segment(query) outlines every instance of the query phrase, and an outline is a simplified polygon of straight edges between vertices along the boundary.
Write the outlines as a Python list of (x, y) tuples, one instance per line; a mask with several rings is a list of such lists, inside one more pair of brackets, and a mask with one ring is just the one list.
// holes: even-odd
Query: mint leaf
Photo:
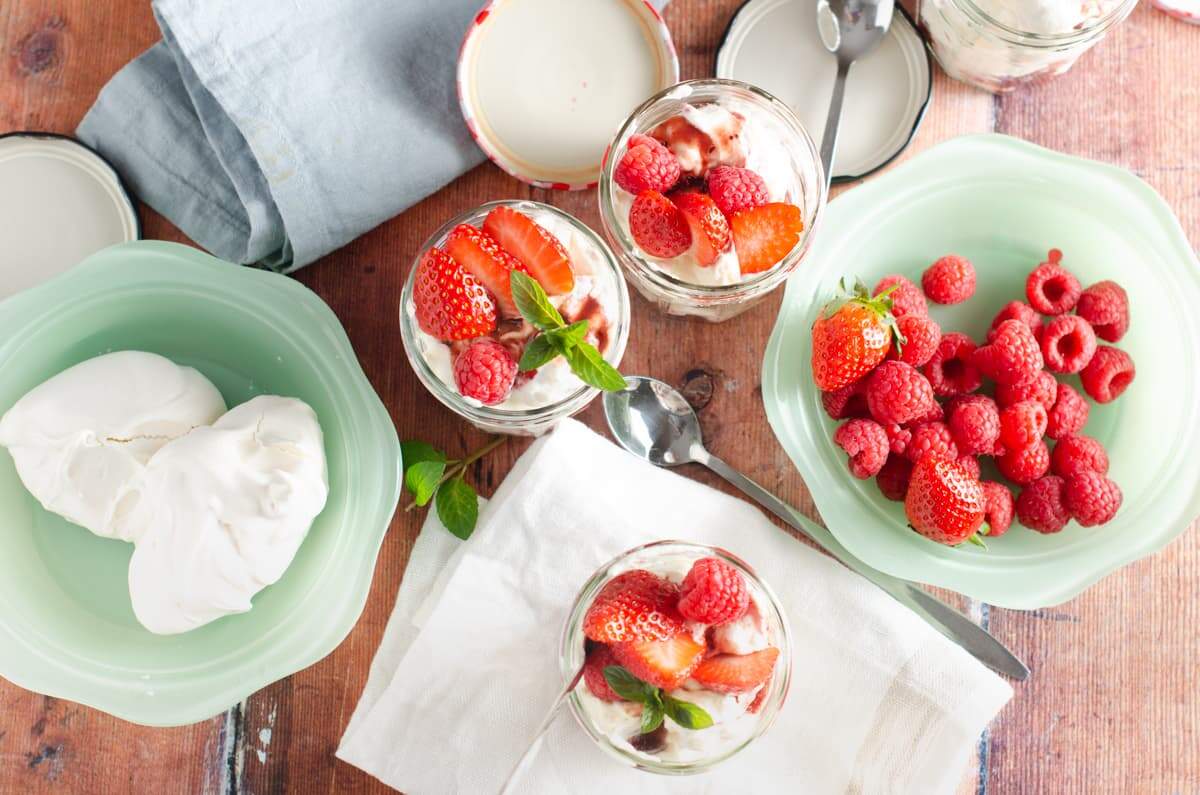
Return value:
[(565, 352), (565, 356), (573, 372), (584, 382), (605, 391), (616, 392), (624, 390), (628, 387), (623, 376), (602, 357), (597, 349), (589, 343), (581, 341), (574, 347)]
[(536, 370), (560, 355), (560, 351), (550, 337), (553, 332), (547, 332), (536, 337), (526, 346), (518, 366), (521, 373)]
[(606, 666), (603, 671), (604, 678), (609, 685), (618, 695), (627, 700), (641, 703), (645, 703), (653, 699), (655, 688), (637, 678), (622, 666)]
[(446, 462), (442, 460), (425, 460), (419, 461), (408, 468), (405, 475), (405, 483), (410, 492), (414, 495), (414, 501), (419, 506), (425, 506), (433, 496), (438, 487), (446, 468)]
[(401, 441), (401, 448), (402, 460), (405, 470), (418, 463), (425, 461), (439, 461), (446, 462), (446, 455), (426, 442), (415, 440)]
[(591, 324), (586, 320), (580, 320), (564, 328), (556, 329), (546, 332), (546, 336), (554, 343), (559, 352), (563, 354), (583, 341)]
[(523, 317), (539, 330), (544, 331), (560, 328), (566, 325), (558, 310), (551, 303), (547, 295), (539, 283), (527, 274), (514, 270), (510, 274), (510, 284), (514, 302)]
[(659, 728), (663, 722), (664, 716), (663, 709), (656, 701), (651, 701), (643, 704), (642, 720), (640, 728), (640, 734), (648, 734)]
[(475, 490), (459, 476), (443, 484), (437, 491), (435, 505), (438, 517), (446, 528), (454, 535), (464, 540), (470, 537), (475, 528), (478, 517), (478, 498)]
[(713, 725), (713, 719), (704, 709), (693, 703), (676, 699), (664, 693), (663, 698), (663, 705), (666, 715), (683, 728), (691, 730), (697, 730), (707, 728)]

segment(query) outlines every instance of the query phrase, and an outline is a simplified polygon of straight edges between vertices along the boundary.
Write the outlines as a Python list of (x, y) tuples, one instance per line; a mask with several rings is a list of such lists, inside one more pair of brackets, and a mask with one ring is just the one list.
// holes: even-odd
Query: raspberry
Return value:
[(1041, 317), (1034, 309), (1024, 302), (1014, 300), (1006, 304), (994, 318), (987, 334), (987, 342), (992, 342), (996, 331), (1000, 324), (1006, 320), (1013, 319), (1023, 321), (1038, 337), (1042, 324)]
[(978, 389), (982, 382), (982, 376), (971, 360), (977, 346), (966, 334), (951, 332), (943, 335), (932, 357), (922, 369), (923, 374), (927, 377), (936, 395), (946, 397), (971, 393)]
[(912, 471), (913, 465), (907, 458), (899, 455), (891, 455), (876, 477), (876, 483), (882, 494), (889, 500), (903, 502), (906, 494)]
[(978, 480), (981, 475), (981, 468), (978, 459), (973, 455), (965, 454), (960, 456), (957, 460), (958, 465), (965, 471), (969, 473), (974, 479)]
[(892, 274), (884, 277), (876, 284), (872, 295), (877, 296), (889, 288), (895, 287), (887, 296), (892, 302), (892, 313), (894, 317), (898, 318), (908, 315), (917, 315), (924, 316), (928, 315), (928, 308), (924, 295), (916, 284), (904, 276), (897, 274)]
[(490, 338), (481, 338), (472, 342), (453, 362), (453, 375), (460, 394), (478, 401), (485, 405), (492, 405), (502, 402), (508, 395), (517, 376), (518, 363), (503, 345)]
[(1090, 411), (1090, 407), (1086, 400), (1070, 385), (1059, 382), (1056, 386), (1055, 400), (1047, 415), (1046, 435), (1052, 439), (1058, 440), (1079, 432), (1086, 425)]
[(985, 519), (989, 529), (987, 534), (989, 538), (1001, 536), (1008, 530), (1011, 525), (1014, 511), (1014, 501), (1011, 491), (1005, 486), (998, 482), (981, 482), (985, 500)]
[(885, 462), (890, 448), (889, 438), (883, 427), (874, 421), (863, 419), (852, 419), (838, 428), (834, 435), (834, 442), (849, 455), (849, 469), (856, 478), (865, 479), (876, 475)]
[(889, 423), (883, 427), (888, 439), (890, 452), (897, 455), (903, 455), (912, 437), (912, 431), (896, 423)]
[(1077, 278), (1059, 264), (1062, 256), (1061, 251), (1054, 249), (1049, 252), (1048, 259), (1032, 271), (1026, 279), (1026, 296), (1029, 303), (1034, 309), (1045, 315), (1059, 315), (1070, 311), (1075, 305), (1081, 294), (1081, 286)]
[(1076, 373), (1083, 369), (1093, 356), (1097, 348), (1096, 336), (1091, 326), (1082, 318), (1076, 315), (1061, 315), (1052, 319), (1046, 327), (1041, 342), (1041, 348), (1047, 369), (1063, 373)]
[(1002, 408), (1026, 400), (1035, 400), (1041, 404), (1049, 411), (1055, 403), (1057, 392), (1058, 383), (1052, 374), (1044, 371), (1034, 379), (1021, 384), (1003, 385), (996, 385), (996, 401)]
[(1131, 358), (1125, 351), (1106, 345), (1100, 345), (1091, 360), (1080, 374), (1081, 383), (1086, 393), (1099, 403), (1111, 402), (1121, 395), (1135, 378), (1135, 367)]
[(872, 417), (880, 423), (894, 423), (905, 424), (929, 412), (936, 404), (933, 391), (928, 380), (918, 371), (909, 365), (896, 361), (883, 361), (869, 377), (866, 388), (867, 400)]
[(690, 570), (681, 584), (678, 608), (680, 613), (689, 620), (709, 625), (719, 625), (739, 619), (746, 613), (750, 602), (749, 592), (743, 576), (730, 564), (717, 558), (703, 558), (694, 562)]
[(620, 665), (607, 645), (596, 645), (588, 652), (584, 669), (584, 681), (589, 691), (598, 698), (604, 701), (616, 702), (624, 700), (609, 685), (603, 674), (604, 667)]
[(1051, 475), (1036, 480), (1021, 492), (1016, 501), (1016, 514), (1021, 523), (1028, 528), (1044, 534), (1056, 533), (1063, 529), (1070, 517), (1065, 501), (1065, 482), (1062, 478)]
[(1019, 485), (1027, 485), (1045, 475), (1049, 468), (1050, 460), (1050, 451), (1045, 442), (1040, 439), (1025, 449), (1006, 450), (1004, 454), (997, 458), (997, 464), (1000, 471), (1006, 478)]
[(1123, 337), (1129, 327), (1129, 309), (1127, 293), (1121, 286), (1114, 282), (1105, 280), (1090, 286), (1082, 292), (1076, 306), (1076, 313), (1090, 324), (1099, 338), (1109, 342), (1117, 342)]
[(972, 363), (984, 374), (1000, 384), (1016, 384), (1032, 380), (1043, 368), (1044, 363), (1041, 351), (1032, 331), (1020, 320), (1005, 320), (997, 329), (993, 341), (976, 349), (971, 358)]
[(1066, 480), (1065, 495), (1065, 503), (1073, 518), (1085, 528), (1104, 524), (1113, 519), (1122, 503), (1122, 492), (1116, 483), (1102, 474), (1091, 471), (1083, 471), (1075, 474)]
[(930, 300), (940, 304), (954, 304), (963, 302), (970, 298), (975, 291), (976, 279), (974, 267), (966, 258), (955, 255), (947, 255), (939, 259), (926, 269), (922, 276), (922, 288)]
[(834, 391), (821, 393), (822, 405), (828, 415), (833, 419), (844, 419), (869, 416), (865, 392), (866, 380), (862, 379)]
[(1090, 437), (1073, 434), (1062, 439), (1056, 444), (1051, 457), (1051, 471), (1060, 477), (1067, 478), (1082, 471), (1091, 471), (1103, 475), (1107, 473), (1109, 465), (1107, 453), (1100, 442)]
[(627, 149), (615, 169), (614, 178), (619, 186), (630, 193), (636, 195), (648, 190), (665, 193), (679, 181), (681, 169), (678, 160), (662, 143), (646, 135), (634, 135), (630, 139)]
[(914, 427), (917, 425), (928, 422), (944, 422), (946, 417), (943, 407), (935, 401), (928, 412), (910, 422), (910, 427)]
[(899, 347), (901, 352), (897, 355), (897, 346), (894, 346), (888, 356), (918, 368), (922, 367), (931, 359), (936, 350), (941, 338), (941, 330), (937, 322), (928, 316), (915, 314), (907, 314), (898, 318), (897, 326), (906, 341)]
[(959, 453), (949, 428), (944, 422), (933, 421), (923, 423), (912, 429), (912, 437), (906, 447), (905, 454), (914, 464), (928, 456), (955, 461), (959, 458)]
[(762, 206), (770, 201), (769, 192), (762, 177), (748, 169), (722, 165), (711, 169), (707, 175), (709, 195), (727, 217), (741, 210)]
[(1042, 439), (1045, 433), (1048, 417), (1045, 407), (1034, 399), (1017, 403), (1007, 407), (1000, 412), (1000, 441), (1007, 450), (1024, 450)]
[(968, 396), (958, 399), (949, 412), (948, 424), (959, 452), (973, 455), (993, 453), (1000, 434), (1000, 415), (995, 402), (985, 396)]

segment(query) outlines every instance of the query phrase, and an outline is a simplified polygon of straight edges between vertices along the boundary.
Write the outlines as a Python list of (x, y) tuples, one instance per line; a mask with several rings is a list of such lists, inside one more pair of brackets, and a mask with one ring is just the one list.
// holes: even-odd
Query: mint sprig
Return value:
[(606, 666), (603, 671), (606, 682), (621, 698), (644, 705), (640, 733), (647, 734), (656, 730), (667, 717), (684, 729), (699, 730), (713, 726), (713, 719), (704, 709), (693, 703), (674, 698), (662, 690), (637, 678), (622, 666)]
[(460, 460), (449, 460), (445, 453), (422, 441), (412, 440), (402, 442), (401, 447), (404, 469), (404, 483), (414, 500), (405, 508), (405, 512), (427, 505), (432, 499), (439, 519), (452, 534), (464, 540), (471, 536), (478, 521), (478, 496), (476, 490), (464, 478), (466, 470), (470, 465), (505, 442), (508, 437), (497, 437), (484, 446)]
[(536, 370), (562, 355), (574, 373), (584, 383), (605, 391), (622, 391), (627, 387), (624, 377), (604, 359), (598, 350), (585, 340), (589, 321), (583, 320), (568, 325), (538, 282), (527, 274), (515, 270), (510, 273), (510, 283), (514, 302), (524, 319), (541, 332), (528, 343), (518, 366), (523, 373)]

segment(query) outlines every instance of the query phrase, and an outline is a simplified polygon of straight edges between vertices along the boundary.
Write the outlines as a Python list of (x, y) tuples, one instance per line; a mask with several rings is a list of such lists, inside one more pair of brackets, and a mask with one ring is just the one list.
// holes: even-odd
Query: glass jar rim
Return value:
[(1126, 16), (1137, 5), (1138, 0), (1122, 0), (1106, 14), (1100, 17), (1092, 24), (1080, 29), (1054, 33), (1035, 33), (1015, 28), (1000, 21), (980, 8), (976, 0), (951, 0), (957, 7), (977, 22), (988, 26), (999, 37), (1010, 43), (1031, 47), (1054, 48), (1080, 43), (1102, 34)]
[(459, 214), (444, 223), (422, 243), (413, 259), (402, 290), (399, 310), (402, 342), (409, 362), (423, 384), (441, 403), (470, 421), (490, 425), (511, 425), (515, 427), (560, 416), (565, 417), (586, 406), (599, 392), (597, 388), (584, 383), (577, 389), (562, 399), (536, 408), (508, 410), (483, 405), (475, 406), (469, 403), (434, 372), (420, 352), (415, 333), (415, 316), (407, 309), (412, 304), (416, 270), (422, 253), (440, 244), (456, 226), (470, 221), (500, 206), (547, 211), (565, 221), (597, 247), (616, 282), (618, 313), (615, 324), (616, 332), (608, 349), (615, 352), (611, 357), (606, 354), (604, 358), (617, 367), (623, 356), (627, 345), (630, 327), (630, 299), (623, 272), (615, 255), (600, 235), (574, 216), (555, 206), (527, 199), (491, 200)]
[[(797, 266), (809, 249), (826, 203), (828, 190), (818, 147), (807, 130), (789, 106), (769, 92), (755, 85), (727, 78), (701, 78), (679, 82), (654, 94), (634, 110), (617, 131), (602, 166), (598, 192), (601, 220), (606, 232), (621, 251), (621, 256), (634, 266), (639, 276), (650, 281), (658, 288), (692, 302), (729, 303), (742, 301), (750, 294), (768, 293), (780, 284)], [(637, 251), (636, 243), (628, 238), (614, 214), (615, 198), (614, 193), (616, 158), (611, 156), (618, 142), (633, 134), (640, 118), (658, 103), (685, 89), (704, 89), (708, 88), (726, 89), (743, 92), (772, 110), (796, 136), (811, 159), (816, 172), (818, 189), (811, 221), (801, 233), (801, 238), (784, 259), (774, 267), (750, 278), (728, 285), (700, 285), (680, 279), (646, 261)]]

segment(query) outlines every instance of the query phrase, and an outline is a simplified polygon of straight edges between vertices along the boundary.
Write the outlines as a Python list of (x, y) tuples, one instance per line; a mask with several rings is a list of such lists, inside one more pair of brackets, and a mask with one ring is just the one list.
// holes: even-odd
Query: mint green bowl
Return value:
[(130, 721), (162, 726), (187, 724), (213, 716), (261, 688), (311, 664), (330, 653), (350, 631), (364, 606), (379, 547), (398, 502), (400, 478), (400, 447), (389, 416), (364, 375), (341, 325), (328, 307), (308, 289), (288, 277), (228, 264), (186, 246), (157, 242), (135, 242), (107, 248), (56, 279), (0, 303), (0, 413), (8, 410), (26, 391), (65, 368), (105, 352), (124, 349), (148, 350), (197, 368), (215, 383), (231, 407), (264, 392), (302, 398), (315, 409), (324, 432), (330, 483), (329, 500), (283, 578), (257, 595), (251, 612), (225, 618), (183, 635), (157, 636), (141, 628), (132, 612), (126, 578), (132, 545), (98, 537), (42, 509), (20, 483), (9, 455), (0, 451), (0, 663), (0, 675), (24, 688), (90, 705)]
[[(1200, 303), (1200, 266), (1171, 210), (1148, 185), (1122, 169), (1063, 155), (1003, 135), (962, 137), (940, 145), (832, 201), (807, 264), (791, 278), (764, 360), (763, 393), (770, 424), (804, 479), (827, 526), (851, 552), (875, 568), (900, 577), (953, 589), (973, 598), (1004, 607), (1030, 609), (1063, 603), (1118, 567), (1162, 548), (1200, 514), (1200, 458), (1193, 450), (1200, 433), (1200, 326), (1195, 309)], [(978, 288), (973, 299), (953, 307), (933, 306), (931, 314), (946, 330), (961, 330), (980, 341), (1003, 302), (1023, 297), (1024, 278), (1052, 247), (1064, 250), (1064, 263), (1086, 284), (1111, 277), (1128, 289), (1132, 309), (1132, 328), (1118, 346), (1131, 353), (1138, 368), (1135, 382), (1119, 400), (1104, 406), (1093, 404), (1085, 433), (1104, 442), (1112, 460), (1110, 474), (1124, 490), (1124, 503), (1114, 522), (1090, 530), (1072, 523), (1060, 534), (1044, 536), (1017, 525), (983, 550), (967, 545), (952, 549), (924, 539), (907, 527), (902, 505), (883, 498), (873, 480), (859, 481), (848, 473), (844, 454), (830, 439), (837, 425), (824, 414), (811, 376), (810, 324), (845, 272), (859, 275), (870, 285), (886, 273), (899, 272), (918, 282), (926, 265), (947, 252), (968, 256), (978, 269)]]

